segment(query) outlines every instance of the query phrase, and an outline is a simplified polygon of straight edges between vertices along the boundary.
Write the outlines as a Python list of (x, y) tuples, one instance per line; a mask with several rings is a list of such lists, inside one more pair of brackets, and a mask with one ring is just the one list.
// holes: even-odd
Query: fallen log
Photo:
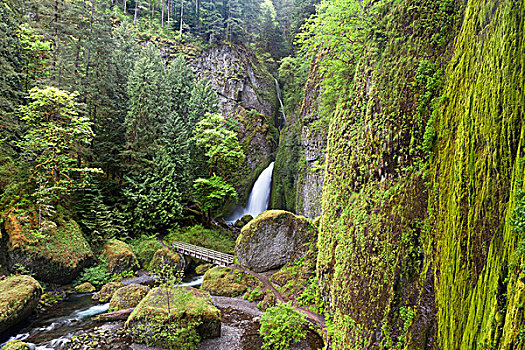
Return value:
[(95, 316), (92, 318), (94, 321), (105, 322), (115, 321), (122, 320), (127, 320), (127, 319), (134, 309), (135, 308), (131, 308), (129, 309), (125, 309), (107, 313), (102, 314)]

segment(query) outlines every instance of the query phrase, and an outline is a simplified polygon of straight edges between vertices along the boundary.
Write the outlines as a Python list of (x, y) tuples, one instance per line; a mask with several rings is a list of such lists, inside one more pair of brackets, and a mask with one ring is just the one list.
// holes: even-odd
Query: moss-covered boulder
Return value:
[(161, 242), (155, 238), (148, 239), (142, 240), (138, 242), (133, 245), (133, 249), (140, 265), (143, 268), (147, 269), (150, 265), (152, 259), (154, 255), (158, 250), (164, 248)]
[(19, 340), (12, 340), (5, 344), (1, 349), (2, 350), (29, 350), (30, 348), (29, 344), (26, 343)]
[(94, 294), (92, 298), (93, 300), (97, 300), (101, 303), (104, 303), (109, 301), (117, 290), (123, 286), (122, 282), (109, 282), (102, 287), (100, 291)]
[(8, 237), (7, 248), (7, 263), (9, 271), (16, 272), (20, 269), (31, 272), (34, 277), (42, 281), (63, 284), (70, 283), (84, 268), (92, 263), (94, 259), (93, 253), (88, 243), (84, 237), (78, 224), (73, 220), (68, 220), (61, 218), (55, 218), (53, 223), (47, 222), (48, 230), (38, 231), (38, 217), (35, 211), (17, 209), (10, 212), (4, 223), (5, 231)]
[(244, 226), (238, 238), (235, 253), (240, 265), (244, 266), (256, 272), (263, 272), (282, 267), (284, 265), (292, 259), (298, 249), (306, 243), (315, 238), (316, 234), (316, 229), (307, 218), (297, 216), (289, 212), (278, 210), (270, 210), (261, 214)]
[(204, 274), (214, 266), (214, 265), (210, 263), (208, 263), (199, 265), (195, 268), (195, 272), (199, 275), (203, 275)]
[(213, 304), (208, 292), (189, 287), (158, 287), (151, 290), (147, 295), (137, 306), (127, 320), (126, 325), (134, 341), (158, 345), (169, 348), (180, 348), (183, 344), (179, 342), (193, 342), (197, 334), (202, 339), (220, 336), (221, 322), (221, 312)]
[(150, 270), (160, 269), (163, 265), (167, 265), (173, 267), (175, 267), (181, 271), (185, 270), (187, 266), (186, 261), (181, 255), (173, 251), (168, 248), (163, 248), (156, 251), (151, 261), (150, 266)]
[(238, 228), (242, 228), (244, 226), (253, 219), (253, 216), (249, 214), (245, 214), (247, 215), (244, 215), (239, 219), (236, 221), (235, 220), (234, 226)]
[(33, 278), (29, 276), (20, 275), (10, 277), (4, 280), (0, 281), (0, 334), (6, 330), (27, 318), (35, 310), (42, 294), (42, 289), (39, 283)]
[(109, 311), (114, 311), (126, 309), (135, 308), (143, 298), (147, 295), (150, 290), (149, 287), (138, 284), (131, 284), (126, 286), (119, 288), (113, 295), (110, 301)]
[(255, 288), (261, 284), (257, 279), (241, 270), (227, 267), (221, 267), (217, 266), (209, 270), (205, 274), (201, 285), (201, 289), (208, 291), (211, 295), (233, 297), (244, 294), (249, 288)]
[(88, 282), (85, 282), (79, 285), (74, 288), (76, 292), (81, 293), (91, 293), (95, 291), (96, 289), (92, 284)]
[(108, 268), (110, 273), (119, 273), (123, 272), (127, 270), (134, 270), (138, 268), (138, 261), (133, 251), (129, 245), (124, 242), (114, 239), (107, 241), (103, 248), (103, 256), (107, 259), (108, 263)]

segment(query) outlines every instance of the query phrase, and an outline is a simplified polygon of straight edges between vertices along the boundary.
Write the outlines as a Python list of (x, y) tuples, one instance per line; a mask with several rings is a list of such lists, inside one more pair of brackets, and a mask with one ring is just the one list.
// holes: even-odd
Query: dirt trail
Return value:
[[(251, 275), (259, 280), (263, 285), (266, 290), (270, 290), (279, 301), (283, 303), (289, 301), (283, 297), (283, 296), (273, 285), (266, 276), (252, 271), (244, 267), (237, 265), (233, 265), (232, 267), (243, 271)], [(291, 305), (300, 313), (304, 314), (308, 320), (316, 326), (321, 329), (326, 338), (326, 323), (324, 317), (311, 311), (293, 304)]]

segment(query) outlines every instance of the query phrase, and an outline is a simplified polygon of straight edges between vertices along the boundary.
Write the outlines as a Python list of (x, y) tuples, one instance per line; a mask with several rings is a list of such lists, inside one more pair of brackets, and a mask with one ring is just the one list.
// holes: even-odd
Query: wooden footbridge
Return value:
[(172, 247), (179, 253), (185, 255), (193, 257), (215, 264), (222, 266), (228, 266), (234, 264), (234, 256), (220, 252), (194, 245), (183, 242), (178, 241), (173, 243)]

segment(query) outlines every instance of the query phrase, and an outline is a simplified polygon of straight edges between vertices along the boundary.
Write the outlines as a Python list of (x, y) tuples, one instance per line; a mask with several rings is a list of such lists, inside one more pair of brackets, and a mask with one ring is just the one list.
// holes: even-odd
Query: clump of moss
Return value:
[(130, 246), (124, 242), (117, 240), (114, 239), (107, 241), (103, 248), (103, 257), (107, 260), (109, 272), (114, 273), (118, 273), (126, 271), (126, 270), (135, 269), (138, 267), (138, 263), (137, 259)]
[(88, 282), (85, 282), (79, 285), (74, 288), (76, 292), (81, 293), (90, 293), (95, 291), (96, 289), (92, 284)]
[(0, 282), (0, 333), (19, 322), (30, 315), (36, 308), (42, 294), (42, 288), (38, 282), (30, 276), (19, 275), (17, 276), (12, 276)]
[(137, 284), (131, 284), (120, 288), (115, 292), (111, 298), (109, 307), (109, 311), (115, 311), (124, 309), (128, 309), (136, 307), (143, 298), (147, 295), (150, 290), (149, 287)]
[(241, 270), (228, 267), (220, 267), (218, 266), (208, 270), (204, 276), (201, 289), (208, 291), (211, 295), (234, 297), (244, 294), (249, 288), (255, 288), (261, 284), (257, 279)]
[(30, 348), (28, 344), (19, 340), (12, 340), (5, 344), (2, 348), (2, 350), (29, 350)]

